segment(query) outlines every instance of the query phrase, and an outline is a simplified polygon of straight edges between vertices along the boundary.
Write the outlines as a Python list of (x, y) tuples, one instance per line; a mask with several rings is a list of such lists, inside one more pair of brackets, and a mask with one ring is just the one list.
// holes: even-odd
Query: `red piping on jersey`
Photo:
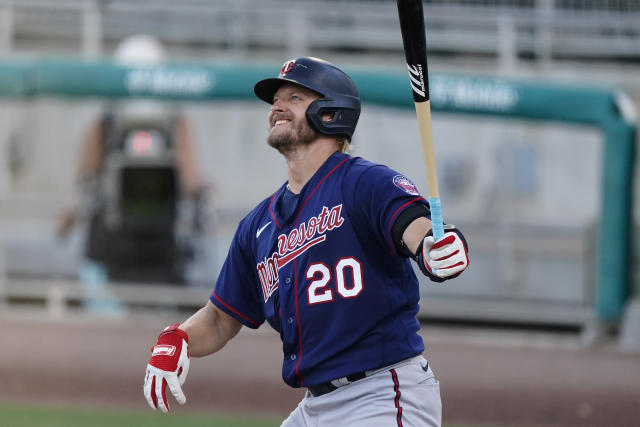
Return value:
[(402, 418), (402, 413), (403, 409), (400, 405), (400, 401), (401, 393), (399, 389), (399, 383), (397, 375), (395, 369), (391, 369), (390, 371), (393, 379), (394, 385), (395, 396), (394, 403), (397, 410), (397, 414), (396, 418), (398, 427), (403, 427)]
[(260, 326), (260, 323), (253, 320), (244, 315), (226, 303), (215, 294), (215, 291), (212, 291), (212, 296), (226, 308), (238, 316), (250, 323), (256, 326)]
[(273, 220), (278, 228), (279, 230), (281, 227), (281, 225), (279, 224), (273, 211), (273, 204), (275, 197), (277, 194), (279, 190), (273, 193), (269, 206), (269, 210)]
[(424, 200), (424, 198), (422, 197), (418, 197), (409, 201), (402, 205), (395, 211), (390, 220), (388, 226), (387, 233), (389, 237), (389, 243), (391, 251), (395, 254), (395, 245), (393, 244), (392, 237), (390, 232), (394, 222), (395, 217), (399, 214), (402, 209), (411, 204), (414, 203), (419, 200)]
[[(297, 323), (299, 340), (299, 351), (300, 353), (297, 359), (295, 370), (296, 374), (300, 380), (300, 386), (304, 388), (304, 382), (302, 376), (299, 372), (299, 367), (302, 357), (303, 352), (302, 339), (301, 322), (299, 314), (298, 295), (297, 264), (297, 260), (294, 259), (294, 285), (295, 299), (294, 297)], [(312, 196), (328, 177), (350, 158), (347, 157), (341, 161), (324, 176), (305, 200), (296, 217), (296, 227), (299, 226), (300, 215), (309, 200)]]

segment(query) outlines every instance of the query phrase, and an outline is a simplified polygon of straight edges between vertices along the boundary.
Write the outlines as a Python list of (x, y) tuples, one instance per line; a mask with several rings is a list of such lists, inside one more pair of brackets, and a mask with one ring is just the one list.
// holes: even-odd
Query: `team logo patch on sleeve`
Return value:
[(399, 188), (411, 195), (420, 195), (415, 185), (406, 177), (402, 175), (396, 175), (393, 179), (393, 183)]

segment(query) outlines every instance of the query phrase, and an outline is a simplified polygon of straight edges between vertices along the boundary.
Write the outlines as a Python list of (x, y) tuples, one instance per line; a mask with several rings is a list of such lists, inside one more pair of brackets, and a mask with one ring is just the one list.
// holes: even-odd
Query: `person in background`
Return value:
[[(121, 313), (123, 307), (109, 295), (106, 285), (113, 277), (104, 263), (114, 239), (109, 240), (105, 224), (107, 196), (103, 187), (108, 160), (114, 153), (120, 153), (125, 149), (124, 145), (128, 132), (134, 132), (132, 138), (161, 134), (163, 145), (171, 155), (171, 161), (176, 167), (178, 188), (171, 189), (189, 199), (198, 200), (203, 198), (208, 188), (205, 180), (198, 167), (192, 133), (188, 122), (175, 105), (171, 103), (146, 99), (126, 99), (110, 103), (97, 120), (89, 127), (81, 147), (76, 174), (77, 190), (72, 203), (60, 213), (57, 232), (60, 237), (68, 235), (74, 224), (81, 220), (88, 223), (84, 255), (78, 278), (85, 285), (87, 309), (96, 312)], [(125, 39), (116, 47), (113, 58), (116, 64), (128, 67), (152, 67), (162, 64), (167, 58), (167, 52), (159, 40), (147, 35), (135, 35)], [(147, 277), (154, 281), (171, 282), (175, 277)], [(141, 182), (138, 189), (131, 190), (139, 192), (154, 185), (149, 182)], [(135, 129), (141, 130), (136, 137)], [(174, 226), (167, 223), (167, 228)]]

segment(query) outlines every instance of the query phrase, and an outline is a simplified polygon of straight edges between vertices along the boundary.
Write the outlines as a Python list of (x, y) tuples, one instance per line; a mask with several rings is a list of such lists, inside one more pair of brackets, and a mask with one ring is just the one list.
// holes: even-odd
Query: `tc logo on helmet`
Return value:
[(295, 64), (295, 60), (291, 60), (286, 62), (285, 62), (281, 68), (279, 76), (282, 77), (283, 77), (293, 69)]

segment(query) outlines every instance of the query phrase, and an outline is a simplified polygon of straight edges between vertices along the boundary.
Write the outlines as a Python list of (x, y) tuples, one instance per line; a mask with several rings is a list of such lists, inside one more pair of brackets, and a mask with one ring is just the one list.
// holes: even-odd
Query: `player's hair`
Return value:
[(350, 141), (348, 138), (344, 137), (340, 137), (338, 138), (337, 138), (339, 150), (340, 153), (348, 153), (350, 150)]

